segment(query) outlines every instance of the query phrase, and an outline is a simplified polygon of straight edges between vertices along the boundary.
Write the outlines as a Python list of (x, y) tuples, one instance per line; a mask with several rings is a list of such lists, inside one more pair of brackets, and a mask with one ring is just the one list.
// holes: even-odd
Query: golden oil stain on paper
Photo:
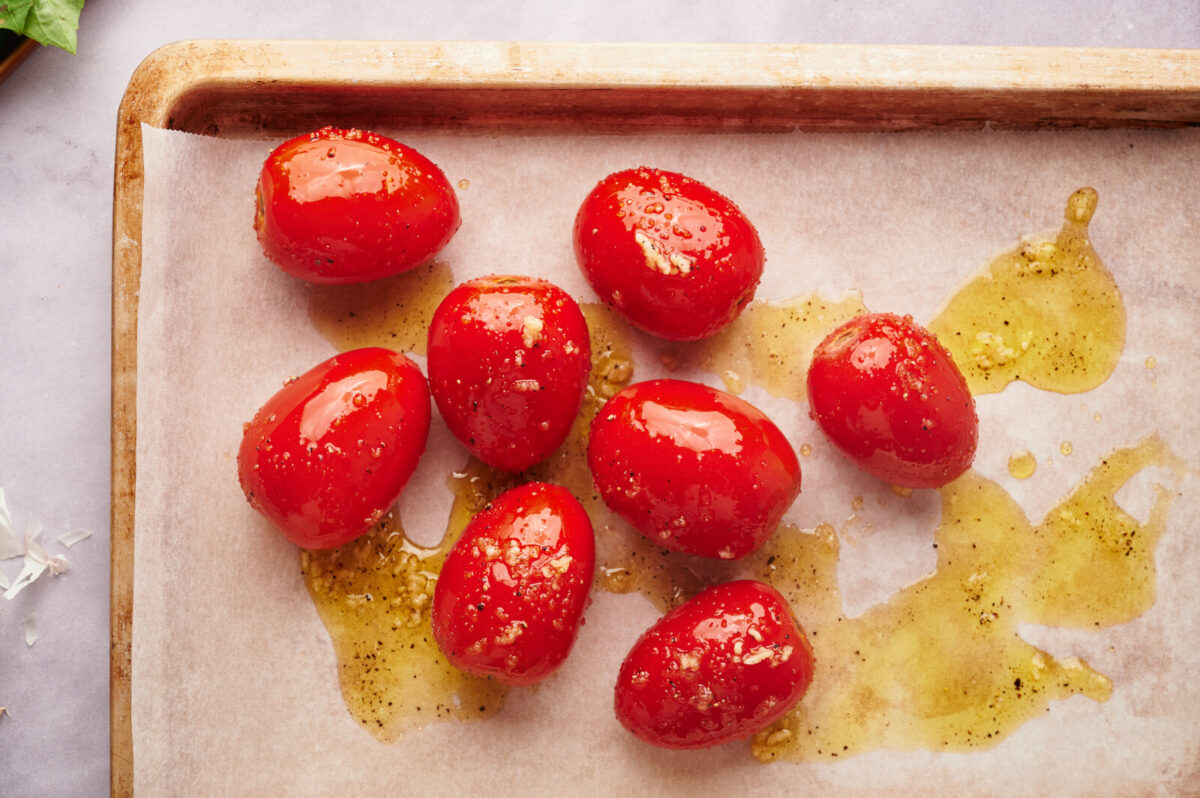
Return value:
[(405, 732), (439, 719), (469, 720), (491, 716), (502, 706), (507, 689), (498, 683), (466, 674), (450, 665), (432, 638), (429, 616), (436, 576), (457, 534), (449, 535), (437, 548), (427, 549), (413, 545), (406, 537), (398, 518), (393, 512), (360, 538), (335, 549), (300, 552), (302, 576), (320, 617), (330, 635), (337, 658), (340, 688), (350, 714), (380, 741), (393, 742)]
[(1037, 462), (1035, 456), (1027, 450), (1020, 450), (1010, 455), (1008, 462), (1008, 471), (1014, 478), (1021, 479), (1027, 479), (1035, 473), (1037, 466)]
[(438, 260), (390, 278), (352, 285), (309, 285), (309, 317), (316, 330), (340, 351), (376, 346), (404, 353), (425, 354), (429, 326), (437, 306), (453, 287), (450, 264)]
[(828, 524), (810, 533), (785, 527), (754, 558), (753, 573), (786, 594), (810, 634), (818, 668), (808, 695), (787, 716), (754, 738), (753, 753), (760, 759), (839, 759), (874, 749), (960, 751), (992, 747), (1026, 721), (1045, 713), (1048, 702), (1079, 694), (1104, 702), (1112, 692), (1111, 680), (1077, 658), (1059, 658), (1028, 644), (1017, 635), (1018, 622), (1091, 629), (1125, 622), (1147, 610), (1155, 600), (1154, 548), (1164, 529), (1169, 494), (1162, 488), (1146, 524), (1123, 512), (1113, 498), (1117, 490), (1144, 467), (1179, 465), (1157, 438), (1112, 454), (1035, 527), (1001, 487), (971, 471), (942, 490), (942, 521), (936, 532), (938, 559), (936, 571), (854, 619), (843, 614), (836, 573), (839, 541)]
[(774, 303), (757, 300), (751, 302), (739, 317), (712, 338), (667, 349), (664, 357), (676, 367), (698, 368), (721, 377), (727, 391), (739, 395), (751, 383), (778, 397), (805, 399), (807, 394), (806, 379), (813, 349), (834, 329), (853, 318), (868, 312), (859, 294), (850, 294), (837, 301), (826, 301), (814, 293)]
[(1042, 389), (1065, 393), (1083, 392), (1098, 386), (1113, 372), (1124, 348), (1126, 317), (1123, 301), (1113, 278), (1090, 243), (1087, 231), (1099, 199), (1095, 190), (1083, 187), (1069, 198), (1061, 231), (1053, 238), (1032, 238), (996, 258), (989, 266), (956, 293), (929, 327), (954, 357), (974, 394), (995, 393), (1017, 378)]

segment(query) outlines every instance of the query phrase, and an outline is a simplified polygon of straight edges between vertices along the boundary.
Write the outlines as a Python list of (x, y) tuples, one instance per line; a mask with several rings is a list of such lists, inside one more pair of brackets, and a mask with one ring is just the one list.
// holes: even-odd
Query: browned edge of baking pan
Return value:
[(1200, 125), (1200, 51), (898, 46), (652, 44), (316, 42), (312, 41), (198, 41), (170, 44), (152, 53), (134, 72), (120, 106), (116, 148), (113, 233), (112, 511), (111, 618), (111, 792), (122, 797), (133, 793), (131, 700), (138, 292), (140, 278), (143, 175), (141, 125), (217, 135), (250, 136), (293, 134), (328, 124), (365, 127), (427, 126), (551, 133), (564, 130), (618, 133), (630, 129), (663, 131), (730, 130), (894, 131), (910, 129), (1178, 127)]

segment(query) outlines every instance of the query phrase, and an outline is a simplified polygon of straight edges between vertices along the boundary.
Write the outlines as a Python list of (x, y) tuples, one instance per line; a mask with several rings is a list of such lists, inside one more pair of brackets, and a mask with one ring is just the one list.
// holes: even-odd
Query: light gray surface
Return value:
[[(295, 38), (433, 40), (724, 41), (1107, 46), (1200, 48), (1200, 0), (1151, 3), (1037, 2), (970, 4), (959, 2), (771, 2), (738, 4), (617, 2), (560, 3), (408, 2), (404, 3), (230, 2), (177, 3), (160, 0), (93, 0), (84, 11), (76, 58), (51, 49), (35, 52), (0, 88), (0, 421), (0, 481), (19, 529), (35, 519), (47, 525), (44, 539), (51, 553), (66, 552), (73, 570), (56, 578), (46, 577), (9, 603), (0, 599), (0, 703), (10, 715), (0, 717), (0, 793), (13, 796), (102, 795), (108, 791), (108, 570), (111, 206), (116, 111), (125, 85), (140, 59), (163, 43), (190, 38)], [(73, 527), (87, 527), (97, 534), (67, 552), (53, 539)], [(24, 644), (22, 623), (33, 614), (41, 634), (32, 649)], [(20, 561), (0, 562), (0, 571), (13, 579)]]

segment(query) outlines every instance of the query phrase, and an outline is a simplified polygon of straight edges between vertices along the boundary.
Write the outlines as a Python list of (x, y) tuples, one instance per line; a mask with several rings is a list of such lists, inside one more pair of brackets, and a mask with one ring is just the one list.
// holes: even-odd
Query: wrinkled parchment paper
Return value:
[[(253, 189), (261, 163), (276, 142), (216, 140), (146, 128), (145, 193), (139, 333), (133, 676), (135, 784), (138, 795), (531, 794), (1000, 794), (1123, 795), (1188, 792), (1200, 782), (1200, 539), (1200, 484), (1193, 473), (1179, 483), (1167, 472), (1143, 475), (1119, 495), (1125, 507), (1143, 519), (1152, 501), (1151, 476), (1180, 491), (1158, 551), (1159, 601), (1143, 618), (1094, 632), (1024, 627), (1023, 636), (1058, 656), (1080, 655), (1115, 681), (1114, 697), (1104, 705), (1076, 695), (989, 750), (975, 753), (876, 752), (832, 764), (756, 763), (741, 742), (699, 754), (655, 750), (628, 735), (613, 718), (611, 687), (623, 653), (658, 615), (641, 596), (597, 593), (574, 652), (557, 677), (536, 689), (514, 689), (500, 715), (482, 723), (437, 722), (389, 746), (375, 741), (350, 717), (340, 696), (333, 649), (301, 581), (296, 551), (246, 504), (237, 483), (235, 458), (243, 424), (283, 381), (334, 353), (309, 322), (305, 288), (264, 260), (252, 232)], [(612, 171), (644, 163), (691, 174), (733, 198), (756, 224), (769, 257), (758, 298), (779, 299), (815, 290), (832, 299), (857, 288), (869, 309), (907, 312), (927, 323), (958, 286), (1021, 236), (1059, 227), (1066, 198), (1083, 184), (1100, 191), (1091, 240), (1123, 290), (1129, 317), (1126, 353), (1114, 376), (1089, 394), (1058, 395), (1016, 383), (1000, 394), (978, 397), (982, 440), (975, 468), (1008, 489), (1035, 522), (1110, 451), (1158, 431), (1193, 470), (1200, 466), (1200, 433), (1194, 415), (1200, 359), (1195, 330), (1200, 300), (1200, 131), (931, 134), (486, 137), (422, 130), (388, 132), (430, 156), (459, 188), (464, 225), (441, 257), (451, 263), (455, 281), (494, 272), (529, 273), (554, 280), (580, 300), (595, 300), (572, 260), (570, 233), (578, 203), (595, 182)], [(803, 493), (787, 517), (805, 527), (857, 517), (853, 541), (842, 540), (841, 589), (851, 616), (932, 569), (937, 492), (915, 492), (917, 511), (896, 519), (883, 487), (838, 460), (807, 417), (807, 406), (751, 389), (743, 395), (771, 414), (797, 448), (809, 442)], [(408, 530), (428, 544), (440, 535), (451, 498), (443, 480), (466, 456), (435, 418), (428, 453), (400, 503)], [(1039, 470), (1025, 482), (1007, 475), (1008, 456), (1020, 448), (1037, 455)], [(662, 366), (640, 362), (636, 379), (657, 376)]]

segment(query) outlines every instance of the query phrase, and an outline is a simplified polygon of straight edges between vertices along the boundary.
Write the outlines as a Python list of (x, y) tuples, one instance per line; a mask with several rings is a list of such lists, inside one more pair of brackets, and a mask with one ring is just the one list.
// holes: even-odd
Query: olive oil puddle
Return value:
[(1124, 347), (1126, 316), (1123, 302), (1114, 280), (1089, 242), (1088, 227), (1099, 200), (1095, 190), (1083, 187), (1069, 198), (1061, 231), (1053, 238), (1030, 238), (1000, 256), (958, 292), (928, 327), (951, 352), (974, 394), (999, 392), (1011, 381), (1019, 379), (1039, 388), (1065, 393), (1084, 392), (1101, 384), (1114, 370)]
[[(384, 742), (394, 741), (410, 730), (440, 719), (470, 720), (492, 716), (501, 708), (508, 688), (494, 681), (468, 675), (451, 666), (433, 640), (429, 615), (436, 578), (449, 551), (471, 515), (452, 514), (443, 541), (435, 548), (422, 548), (408, 540), (395, 509), (364, 536), (341, 547), (322, 551), (301, 551), (300, 562), (305, 585), (330, 636), (337, 659), (341, 692), (350, 714), (374, 736)], [(309, 286), (308, 315), (315, 328), (341, 351), (370, 346), (424, 354), (432, 312), (453, 286), (449, 263), (433, 262), (389, 279), (348, 286)]]
[[(1113, 278), (1090, 243), (1088, 228), (1099, 199), (1095, 190), (1083, 187), (1068, 198), (1063, 226), (1054, 237), (1032, 236), (997, 257), (952, 296), (942, 311), (928, 326), (952, 355), (973, 394), (996, 393), (1018, 378), (1041, 389), (1064, 393), (1084, 392), (1100, 385), (1114, 371), (1124, 347), (1126, 318), (1123, 302)], [(697, 368), (722, 378), (727, 391), (737, 394), (753, 383), (775, 396), (806, 400), (806, 376), (814, 347), (837, 326), (868, 311), (857, 293), (832, 302), (812, 293), (775, 303), (753, 300), (740, 317), (719, 334), (704, 341), (665, 347), (661, 356), (668, 369)]]
[(446, 556), (461, 530), (450, 532), (439, 546), (428, 550), (414, 545), (407, 538), (394, 511), (359, 539), (334, 549), (300, 552), (301, 571), (309, 593), (332, 640), (338, 662), (339, 682), (345, 702), (352, 716), (380, 741), (392, 742), (408, 731), (439, 719), (470, 720), (494, 715), (502, 706), (507, 689), (497, 682), (468, 675), (450, 665), (433, 640), (429, 617), (436, 577)]
[(309, 285), (308, 315), (316, 330), (340, 351), (375, 346), (422, 355), (426, 352), (428, 329), (437, 306), (453, 287), (449, 263), (437, 261), (413, 269), (391, 278), (359, 284), (334, 286)]
[(780, 589), (792, 603), (811, 634), (818, 667), (809, 695), (780, 721), (755, 737), (751, 750), (762, 761), (843, 758), (874, 749), (960, 751), (992, 747), (1025, 722), (1047, 711), (1050, 702), (1078, 694), (1103, 702), (1111, 695), (1112, 682), (1080, 659), (1054, 656), (1027, 643), (1016, 634), (1018, 622), (1092, 629), (1127, 622), (1155, 603), (1155, 547), (1165, 528), (1170, 495), (1161, 485), (1149, 519), (1143, 524), (1121, 510), (1114, 498), (1118, 489), (1145, 467), (1183, 467), (1157, 437), (1112, 454), (1035, 527), (1003, 488), (971, 471), (942, 490), (942, 521), (936, 532), (938, 559), (936, 571), (853, 620), (843, 615), (836, 574), (838, 543), (831, 526), (806, 534), (793, 528), (781, 530), (751, 564), (755, 574)]
[[(1144, 467), (1177, 463), (1157, 438), (1118, 452), (1105, 461), (1036, 527), (1001, 487), (971, 472), (942, 490), (943, 520), (937, 530), (938, 570), (857, 618), (846, 618), (837, 583), (838, 538), (832, 525), (808, 532), (784, 525), (763, 549), (740, 563), (724, 563), (663, 551), (610, 514), (596, 495), (586, 463), (587, 429), (600, 405), (633, 378), (632, 341), (628, 328), (603, 306), (584, 305), (593, 343), (593, 369), (582, 411), (567, 441), (548, 461), (518, 476), (500, 473), (473, 459), (447, 479), (455, 496), (446, 540), (434, 550), (418, 549), (387, 523), (372, 532), (375, 570), (396, 575), (396, 583), (333, 583), (333, 605), (320, 611), (338, 651), (346, 703), (365, 726), (377, 725), (378, 705), (397, 671), (410, 682), (400, 701), (388, 695), (387, 740), (434, 717), (483, 718), (499, 709), (504, 693), (496, 684), (452, 672), (429, 635), (427, 602), (446, 552), (470, 517), (501, 491), (536, 478), (567, 486), (587, 507), (597, 532), (597, 586), (615, 593), (639, 591), (665, 612), (711, 584), (742, 576), (762, 577), (786, 594), (811, 636), (819, 667), (810, 694), (788, 715), (753, 741), (759, 759), (836, 759), (878, 748), (960, 751), (994, 745), (1054, 701), (1077, 693), (1105, 701), (1112, 689), (1108, 679), (1077, 659), (1053, 657), (1017, 637), (1017, 622), (1095, 628), (1123, 622), (1144, 612), (1154, 601), (1154, 548), (1164, 526), (1169, 497), (1163, 488), (1146, 524), (1124, 514), (1112, 498), (1121, 485)], [(999, 391), (1014, 378), (1060, 393), (1088, 389), (1108, 378), (1124, 346), (1124, 309), (1114, 283), (1086, 238), (1096, 194), (1084, 188), (1068, 201), (1067, 220), (1056, 239), (1026, 242), (999, 257), (955, 295), (931, 326), (955, 356), (974, 392)], [(753, 383), (774, 395), (804, 401), (809, 353), (834, 327), (867, 310), (854, 294), (833, 303), (812, 294), (773, 304), (756, 300), (721, 336), (690, 344), (663, 344), (658, 353), (667, 369), (703, 370), (718, 376), (734, 394)], [(313, 291), (309, 314), (319, 331), (341, 349), (374, 345), (422, 352), (431, 313), (452, 285), (448, 266), (437, 264), (381, 284)], [(394, 621), (376, 601), (362, 602), (366, 584), (377, 595), (403, 596), (409, 622), (388, 639), (371, 631)], [(329, 572), (328, 553), (305, 554), (306, 579), (319, 607), (312, 562)], [(390, 674), (363, 657), (390, 645)], [(425, 580), (422, 591), (398, 592), (418, 572)]]
[(668, 369), (686, 368), (706, 371), (721, 378), (727, 391), (740, 395), (746, 385), (755, 384), (776, 397), (805, 399), (807, 395), (807, 374), (813, 350), (834, 329), (853, 318), (869, 312), (856, 292), (836, 301), (825, 300), (815, 294), (790, 298), (779, 303), (752, 301), (740, 316), (715, 336), (698, 342), (666, 348), (661, 358)]

